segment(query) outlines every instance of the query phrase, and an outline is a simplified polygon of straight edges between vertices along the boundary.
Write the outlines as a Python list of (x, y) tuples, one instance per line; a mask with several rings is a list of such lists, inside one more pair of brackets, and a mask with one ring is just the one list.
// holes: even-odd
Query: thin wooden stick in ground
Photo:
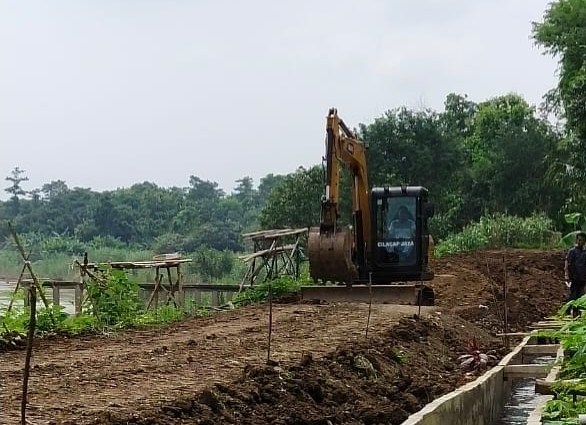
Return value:
[(508, 317), (507, 286), (507, 265), (506, 258), (507, 257), (503, 256), (503, 268), (504, 272), (503, 291), (504, 316), (504, 322), (505, 344), (508, 350), (509, 346), (510, 348), (508, 332), (509, 334)]
[(21, 425), (27, 425), (26, 414), (26, 410), (28, 389), (28, 385), (30, 370), (30, 366), (32, 354), (33, 343), (36, 324), (36, 302), (37, 304), (36, 290), (35, 286), (29, 286), (30, 308), (30, 318), (29, 322), (27, 348), (24, 369), (22, 390), (21, 417)]
[(370, 272), (369, 275), (369, 280), (368, 284), (369, 292), (369, 306), (367, 322), (365, 334), (365, 338), (367, 339), (368, 338), (368, 334), (370, 322), (372, 305), (372, 272)]
[(272, 319), (273, 321), (272, 314), (272, 283), (269, 279), (268, 285), (268, 289), (269, 309), (269, 318), (268, 337), (267, 358), (267, 363), (271, 362), (270, 361), (271, 348), (272, 330)]

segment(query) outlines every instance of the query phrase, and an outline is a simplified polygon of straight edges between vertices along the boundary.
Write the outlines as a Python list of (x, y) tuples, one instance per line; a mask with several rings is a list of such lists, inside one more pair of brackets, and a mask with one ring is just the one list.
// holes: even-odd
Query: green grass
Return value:
[[(36, 274), (41, 278), (60, 280), (76, 280), (80, 277), (74, 262), (77, 258), (81, 263), (84, 258), (80, 255), (70, 255), (63, 253), (50, 252), (41, 254), (31, 263)], [(206, 276), (199, 272), (199, 264), (195, 261), (182, 265), (182, 271), (184, 282), (191, 283), (240, 283), (246, 271), (248, 265), (237, 258), (237, 254), (232, 254), (232, 264), (228, 273), (213, 277)], [(112, 261), (148, 261), (156, 254), (152, 251), (127, 248), (98, 248), (89, 252), (89, 258), (91, 262), (106, 263)], [(0, 250), (0, 278), (6, 278), (12, 280), (16, 280), (21, 272), (23, 261), (15, 250), (5, 248)], [(154, 282), (155, 270), (132, 270), (128, 272), (132, 277), (140, 282)], [(186, 253), (184, 257), (195, 259), (193, 253)]]
[(502, 215), (490, 215), (481, 218), (479, 222), (468, 225), (459, 233), (451, 235), (437, 245), (435, 252), (437, 257), (447, 255), (486, 249), (520, 248), (525, 249), (544, 249), (557, 247), (559, 243), (561, 234), (555, 232), (553, 222), (544, 215), (535, 215), (525, 218)]

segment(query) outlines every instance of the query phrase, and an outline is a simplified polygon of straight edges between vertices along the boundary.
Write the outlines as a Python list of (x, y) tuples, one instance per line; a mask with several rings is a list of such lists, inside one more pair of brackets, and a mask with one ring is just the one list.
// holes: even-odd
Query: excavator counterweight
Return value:
[[(308, 252), (311, 276), (315, 283), (322, 282), (320, 286), (306, 286), (301, 289), (303, 299), (316, 299), (330, 301), (371, 301), (379, 303), (434, 305), (434, 290), (423, 283), (433, 279), (433, 239), (428, 231), (427, 220), (433, 216), (434, 210), (433, 205), (427, 202), (428, 190), (420, 186), (404, 186), (384, 187), (369, 189), (365, 144), (356, 137), (338, 116), (337, 110), (332, 108), (328, 114), (326, 124), (326, 168), (325, 193), (322, 200), (320, 226), (309, 229)], [(347, 166), (352, 178), (352, 198), (353, 220), (352, 226), (340, 224), (339, 199), (340, 170), (342, 166)]]

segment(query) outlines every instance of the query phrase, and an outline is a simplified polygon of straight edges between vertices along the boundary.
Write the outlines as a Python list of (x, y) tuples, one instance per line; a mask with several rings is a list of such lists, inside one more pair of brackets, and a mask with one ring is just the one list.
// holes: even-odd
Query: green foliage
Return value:
[[(122, 271), (104, 268), (96, 272), (99, 277), (97, 280), (87, 279), (88, 302), (84, 303), (82, 314), (78, 316), (71, 316), (64, 312), (63, 307), (50, 304), (48, 309), (44, 307), (37, 309), (37, 319), (36, 332), (40, 334), (55, 333), (74, 335), (109, 331), (126, 328), (173, 322), (185, 317), (186, 313), (170, 305), (162, 306), (155, 311), (146, 311), (146, 307), (139, 297), (138, 284), (132, 280)], [(0, 313), (0, 328), (21, 334), (25, 334), (29, 324), (30, 316), (30, 310), (23, 311), (12, 308), (10, 313)], [(51, 314), (55, 322), (51, 320)]]
[(566, 223), (571, 224), (574, 230), (570, 233), (566, 234), (561, 238), (560, 243), (562, 245), (566, 248), (568, 248), (574, 245), (576, 239), (576, 235), (581, 232), (586, 232), (586, 217), (581, 213), (575, 212), (577, 213), (569, 213), (564, 216)]
[(558, 0), (550, 2), (541, 22), (533, 22), (533, 37), (538, 46), (542, 47), (547, 54), (558, 59), (559, 67), (558, 72), (559, 78), (557, 86), (547, 94), (547, 109), (566, 121), (567, 136), (564, 143), (565, 155), (558, 165), (560, 171), (558, 182), (573, 194), (568, 200), (571, 208), (582, 210), (586, 209), (586, 194), (584, 180), (586, 173), (586, 88), (586, 56), (583, 49), (586, 44), (586, 3), (582, 0)]
[(324, 173), (321, 166), (315, 166), (308, 169), (301, 167), (294, 173), (288, 175), (270, 194), (264, 207), (260, 213), (260, 223), (263, 228), (308, 227), (313, 226), (319, 223), (321, 202), (324, 188)]
[(141, 310), (142, 303), (138, 296), (138, 292), (139, 288), (138, 283), (128, 279), (127, 274), (123, 271), (117, 270), (102, 269), (96, 273), (105, 277), (97, 281), (90, 279), (87, 282), (87, 290), (90, 302), (88, 308), (97, 319), (100, 324), (106, 327), (117, 326), (126, 326), (130, 324)]
[(271, 291), (273, 298), (277, 298), (297, 293), (302, 285), (309, 283), (302, 280), (298, 280), (288, 277), (283, 277), (271, 281), (267, 281), (253, 286), (237, 295), (232, 301), (235, 306), (240, 306), (267, 301), (269, 296), (269, 290)]
[(482, 217), (479, 222), (468, 225), (459, 233), (451, 235), (436, 246), (436, 255), (439, 256), (483, 249), (518, 248), (542, 248), (551, 246), (555, 243), (553, 237), (553, 224), (550, 219), (542, 215), (536, 215), (526, 218), (496, 214)]
[[(552, 389), (556, 394), (556, 399), (547, 402), (543, 417), (547, 424), (561, 424), (576, 423), (577, 414), (586, 414), (586, 400), (579, 398), (575, 403), (572, 398), (576, 394), (583, 394), (586, 389), (586, 315), (569, 321), (557, 331), (549, 331), (549, 335), (559, 340), (564, 350), (564, 357), (561, 365), (560, 376), (562, 380), (553, 384)], [(586, 310), (586, 295), (577, 300), (566, 303), (558, 312), (558, 318), (564, 319), (571, 308), (577, 307), (583, 311)], [(577, 380), (572, 382), (566, 380)]]
[(18, 202), (20, 196), (25, 196), (26, 192), (21, 185), (22, 183), (29, 180), (25, 175), (25, 171), (20, 169), (19, 167), (15, 167), (12, 171), (10, 175), (5, 178), (5, 180), (10, 182), (10, 187), (5, 188), (5, 192), (11, 195), (11, 200)]
[(223, 251), (220, 251), (205, 247), (203, 247), (194, 252), (193, 257), (193, 262), (190, 267), (200, 275), (207, 282), (214, 282), (231, 273), (236, 259), (233, 253), (227, 250)]

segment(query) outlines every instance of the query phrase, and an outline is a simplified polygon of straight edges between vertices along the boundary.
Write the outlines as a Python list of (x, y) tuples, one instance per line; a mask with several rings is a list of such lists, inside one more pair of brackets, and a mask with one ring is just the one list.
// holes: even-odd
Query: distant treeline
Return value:
[[(360, 124), (356, 130), (360, 138), (368, 143), (369, 179), (373, 186), (388, 184), (421, 184), (429, 189), (437, 211), (432, 226), (435, 237), (441, 239), (488, 214), (499, 213), (524, 217), (540, 212), (562, 228), (561, 213), (582, 208), (585, 202), (573, 190), (578, 183), (567, 170), (575, 151), (566, 130), (555, 128), (519, 95), (510, 94), (476, 103), (461, 95), (451, 94), (446, 98), (444, 111), (399, 109), (389, 111), (368, 124)], [(149, 182), (139, 183), (128, 188), (99, 192), (86, 188), (70, 188), (63, 180), (55, 180), (31, 191), (26, 188), (26, 172), (17, 167), (6, 179), (11, 184), (5, 189), (12, 198), (0, 204), (0, 215), (3, 221), (12, 220), (17, 230), (32, 239), (67, 237), (83, 242), (101, 240), (100, 245), (124, 245), (161, 252), (179, 251), (192, 252), (202, 247), (239, 252), (244, 248), (240, 236), (242, 232), (287, 226), (307, 226), (317, 224), (324, 181), (323, 165), (319, 164), (308, 169), (301, 168), (287, 175), (266, 175), (256, 186), (250, 177), (239, 178), (232, 193), (226, 194), (213, 182), (190, 176), (188, 186), (165, 188)], [(343, 175), (343, 220), (350, 221), (348, 180)], [(7, 225), (1, 225), (0, 237), (7, 238)]]

